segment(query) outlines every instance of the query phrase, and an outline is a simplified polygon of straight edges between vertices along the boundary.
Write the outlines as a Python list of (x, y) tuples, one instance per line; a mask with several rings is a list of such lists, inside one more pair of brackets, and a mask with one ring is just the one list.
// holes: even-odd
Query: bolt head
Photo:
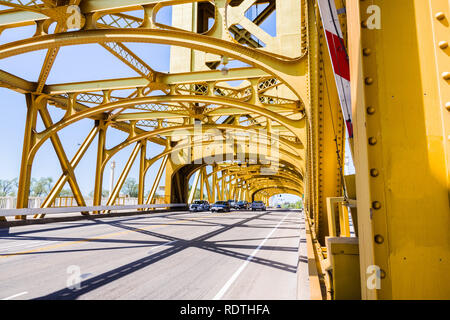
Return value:
[(439, 47), (443, 50), (447, 48), (448, 48), (448, 42), (446, 41), (440, 41), (439, 43)]
[(373, 51), (369, 48), (364, 48), (363, 51), (364, 56), (369, 56), (372, 52)]
[(372, 203), (372, 207), (377, 210), (381, 209), (381, 203), (379, 201), (375, 201)]
[(367, 112), (369, 115), (373, 115), (375, 112), (376, 111), (374, 107), (371, 106), (367, 108)]
[(381, 235), (376, 235), (374, 239), (377, 244), (382, 244), (384, 241), (384, 237)]
[(374, 80), (372, 79), (374, 78), (368, 77), (365, 79), (365, 83), (368, 85), (369, 85), (373, 84)]
[(371, 176), (374, 177), (378, 177), (379, 175), (379, 171), (376, 169), (371, 169), (370, 172)]
[(374, 137), (370, 137), (369, 140), (369, 144), (372, 145), (376, 145), (377, 143), (377, 139)]
[(441, 21), (441, 20), (445, 19), (445, 13), (442, 12), (438, 12), (435, 16), (437, 20)]

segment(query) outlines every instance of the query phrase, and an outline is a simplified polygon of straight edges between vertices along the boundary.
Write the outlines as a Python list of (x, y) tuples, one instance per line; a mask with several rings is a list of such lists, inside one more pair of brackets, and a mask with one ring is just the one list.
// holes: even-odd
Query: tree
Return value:
[(136, 198), (138, 197), (138, 185), (135, 179), (133, 178), (128, 178), (125, 182), (122, 188), (122, 193), (129, 196), (129, 197)]
[(73, 192), (71, 190), (67, 189), (63, 189), (62, 191), (61, 189), (59, 196), (62, 197), (71, 197), (73, 196)]
[(300, 200), (294, 203), (286, 202), (283, 204), (283, 208), (290, 209), (301, 209), (303, 208), (303, 204), (302, 200)]
[(30, 191), (32, 196), (39, 197), (47, 195), (50, 191), (52, 186), (53, 180), (50, 176), (46, 178), (40, 178), (39, 180), (35, 178), (32, 178)]
[(0, 196), (3, 197), (8, 196), (15, 195), (18, 185), (18, 181), (16, 177), (15, 179), (9, 180), (0, 180)]
[[(109, 197), (109, 191), (105, 189), (102, 189), (102, 197), (105, 198)], [(94, 191), (92, 191), (89, 193), (89, 197), (93, 198), (94, 194)]]

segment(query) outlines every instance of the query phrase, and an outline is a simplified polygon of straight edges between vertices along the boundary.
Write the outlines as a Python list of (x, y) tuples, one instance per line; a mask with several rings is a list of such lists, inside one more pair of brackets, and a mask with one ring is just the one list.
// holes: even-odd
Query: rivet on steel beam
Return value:
[(367, 28), (367, 21), (362, 21), (361, 24), (362, 29), (363, 28)]
[(372, 145), (376, 145), (377, 143), (377, 139), (374, 137), (370, 137), (369, 140), (369, 144)]
[(372, 52), (373, 51), (369, 48), (364, 48), (363, 51), (364, 56), (369, 56)]
[(382, 244), (384, 241), (384, 237), (380, 235), (376, 235), (374, 239), (377, 244)]
[(374, 107), (371, 106), (367, 108), (367, 112), (369, 115), (373, 115), (376, 111)]
[(448, 42), (446, 41), (443, 41), (439, 42), (439, 47), (443, 50), (447, 48), (448, 48)]
[(437, 20), (443, 20), (445, 17), (445, 13), (441, 12), (440, 12), (435, 15), (435, 16)]
[(444, 72), (442, 75), (442, 76), (444, 79), (445, 80), (450, 80), (450, 72)]
[(381, 279), (385, 279), (386, 277), (386, 272), (384, 270), (380, 269), (380, 277)]
[(371, 168), (370, 173), (372, 177), (376, 177), (379, 176), (379, 171), (376, 169), (372, 169)]
[(379, 201), (375, 201), (372, 203), (372, 207), (377, 210), (381, 209), (381, 205), (382, 206), (380, 202)]
[(373, 84), (374, 80), (373, 82), (373, 78), (369, 77), (368, 76), (365, 80), (365, 82), (368, 86), (369, 85)]
[(447, 102), (445, 105), (447, 110), (450, 111), (450, 102)]

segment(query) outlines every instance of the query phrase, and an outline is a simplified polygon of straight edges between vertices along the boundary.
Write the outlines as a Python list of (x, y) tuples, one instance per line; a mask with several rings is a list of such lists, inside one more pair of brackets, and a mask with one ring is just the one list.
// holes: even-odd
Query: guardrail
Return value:
[(153, 204), (149, 205), (139, 205), (117, 206), (100, 206), (78, 207), (69, 207), (47, 208), (38, 208), (16, 209), (0, 209), (0, 217), (23, 216), (29, 215), (52, 214), (70, 213), (87, 212), (117, 211), (127, 210), (144, 209), (176, 208), (187, 207), (187, 204)]
[[(350, 237), (355, 235), (355, 227), (354, 222), (350, 220), (351, 218), (351, 214), (349, 210), (350, 207), (356, 208), (356, 200), (348, 199), (343, 198), (345, 197), (327, 197), (327, 209), (328, 221), (329, 237)], [(339, 228), (337, 228), (336, 222), (339, 221)], [(336, 204), (338, 208), (338, 212), (335, 211)]]

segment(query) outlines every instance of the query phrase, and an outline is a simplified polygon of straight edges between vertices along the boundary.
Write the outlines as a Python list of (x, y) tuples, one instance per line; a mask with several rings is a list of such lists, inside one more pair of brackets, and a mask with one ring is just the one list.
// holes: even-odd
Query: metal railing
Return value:
[[(345, 199), (344, 197), (327, 197), (327, 205), (328, 227), (330, 237), (355, 237), (355, 231), (353, 221), (351, 217), (351, 212), (349, 208), (356, 207), (356, 200)], [(335, 211), (337, 206), (337, 212)]]
[(127, 210), (152, 209), (160, 209), (179, 208), (186, 207), (186, 204), (152, 204), (150, 205), (137, 205), (115, 206), (96, 206), (74, 207), (41, 208), (13, 209), (0, 209), (0, 217), (6, 217), (36, 215), (43, 215), (67, 213), (96, 212), (123, 211)]
[(150, 210), (167, 208), (177, 208), (187, 206), (184, 204), (170, 204), (170, 197), (158, 196), (154, 198), (151, 204), (145, 205), (138, 205), (138, 198), (125, 197), (118, 197), (113, 206), (106, 206), (108, 200), (107, 198), (103, 198), (100, 206), (93, 206), (93, 199), (85, 199), (86, 205), (82, 207), (78, 206), (75, 198), (70, 196), (67, 197), (57, 197), (50, 208), (41, 208), (41, 205), (45, 202), (45, 197), (29, 197), (28, 208), (20, 209), (16, 209), (17, 205), (17, 201), (16, 197), (0, 197), (0, 217), (6, 217), (28, 215), (51, 214), (87, 212), (105, 212), (112, 211), (135, 210), (141, 210), (146, 209)]
[[(59, 197), (55, 199), (51, 207), (53, 208), (66, 207), (74, 207), (78, 206), (77, 202), (75, 198), (71, 196), (66, 196), (64, 197)], [(17, 197), (0, 197), (0, 209), (15, 209), (17, 206)], [(124, 196), (116, 198), (114, 205), (120, 205), (124, 206), (133, 205), (138, 205), (138, 198), (135, 198)], [(28, 208), (40, 208), (45, 201), (45, 197), (30, 197), (28, 201)], [(170, 197), (162, 196), (155, 196), (151, 204), (170, 204)], [(86, 206), (93, 206), (93, 200), (94, 199), (90, 198), (85, 199)], [(106, 205), (108, 198), (103, 198), (100, 205)]]

